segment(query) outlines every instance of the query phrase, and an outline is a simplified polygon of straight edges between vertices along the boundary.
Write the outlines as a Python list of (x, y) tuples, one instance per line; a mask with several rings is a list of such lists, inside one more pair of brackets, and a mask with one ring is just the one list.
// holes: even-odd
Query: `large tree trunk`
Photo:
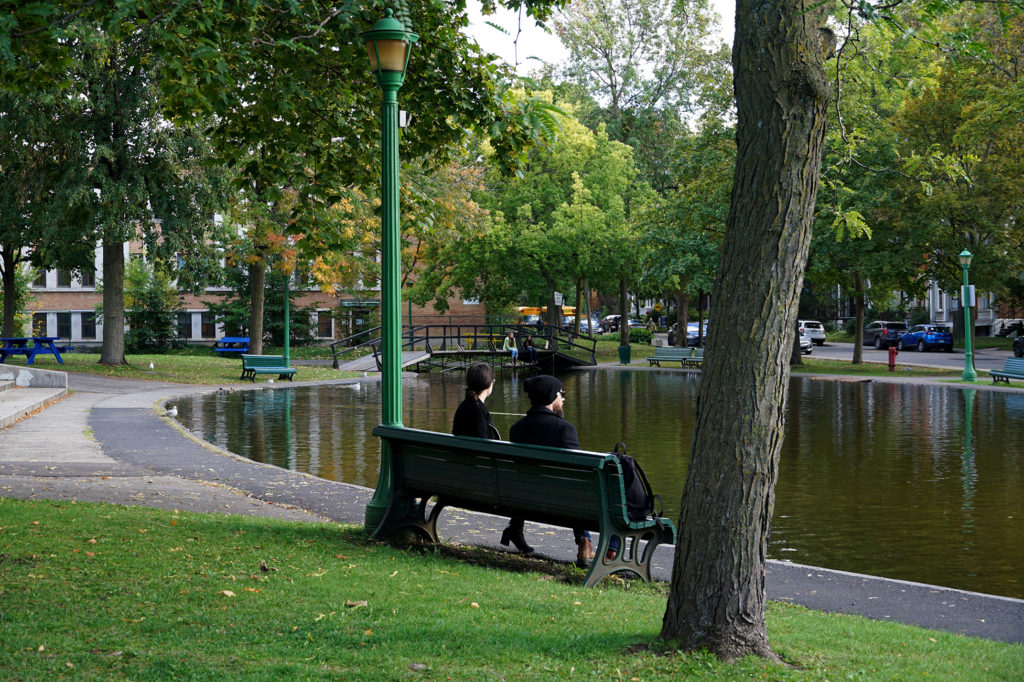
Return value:
[(260, 257), (259, 261), (250, 265), (250, 319), (249, 323), (250, 353), (255, 354), (262, 354), (263, 328), (266, 268), (264, 259)]
[(629, 346), (629, 328), (628, 324), (629, 316), (629, 300), (627, 288), (627, 283), (625, 279), (621, 279), (619, 283), (619, 324), (620, 346)]
[(689, 310), (689, 297), (682, 288), (676, 291), (677, 329), (674, 346), (679, 347), (685, 347), (687, 344), (687, 329)]
[(733, 58), (738, 117), (736, 169), (721, 263), (712, 294), (711, 329), (698, 395), (692, 454), (682, 500), (672, 583), (661, 635), (685, 651), (706, 648), (727, 661), (751, 654), (778, 660), (769, 645), (765, 624), (765, 564), (789, 378), (789, 357), (811, 233), (811, 220), (817, 192), (829, 94), (823, 61), (834, 50), (834, 35), (819, 29), (823, 18), (795, 0), (764, 3), (753, 0), (738, 0)]
[(2, 270), (3, 304), (2, 336), (7, 338), (18, 336), (15, 332), (14, 326), (17, 294), (15, 282), (15, 276), (17, 264), (15, 260), (15, 250), (9, 247), (4, 247), (2, 251)]
[(865, 315), (865, 307), (864, 280), (859, 271), (854, 273), (855, 282), (854, 286), (855, 304), (855, 324), (854, 347), (852, 359), (852, 364), (861, 364), (863, 361), (863, 342)]
[(99, 364), (110, 365), (122, 365), (127, 364), (125, 357), (124, 314), (124, 277), (125, 267), (124, 244), (120, 241), (109, 243), (104, 241), (102, 249), (103, 259), (103, 344)]

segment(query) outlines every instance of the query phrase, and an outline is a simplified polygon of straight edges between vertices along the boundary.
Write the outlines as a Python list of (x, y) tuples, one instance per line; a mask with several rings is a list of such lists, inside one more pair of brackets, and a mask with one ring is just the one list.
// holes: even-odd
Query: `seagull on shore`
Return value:
[(178, 416), (178, 412), (176, 404), (169, 409), (164, 412), (164, 416), (174, 418)]
[(149, 368), (150, 370), (154, 369), (154, 363), (151, 361), (149, 364)]

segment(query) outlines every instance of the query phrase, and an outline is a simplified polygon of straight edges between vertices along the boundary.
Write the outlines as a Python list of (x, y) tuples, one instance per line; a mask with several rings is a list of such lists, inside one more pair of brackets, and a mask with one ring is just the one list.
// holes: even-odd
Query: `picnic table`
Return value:
[(249, 352), (249, 337), (233, 337), (225, 336), (215, 342), (214, 351), (222, 356), (227, 353), (234, 353), (243, 354)]
[(13, 355), (25, 355), (27, 358), (26, 365), (32, 365), (36, 356), (40, 354), (52, 354), (57, 360), (59, 364), (64, 364), (60, 352), (68, 352), (71, 348), (67, 346), (56, 346), (54, 342), (58, 341), (60, 337), (9, 337), (0, 339), (0, 363), (5, 363), (8, 356)]

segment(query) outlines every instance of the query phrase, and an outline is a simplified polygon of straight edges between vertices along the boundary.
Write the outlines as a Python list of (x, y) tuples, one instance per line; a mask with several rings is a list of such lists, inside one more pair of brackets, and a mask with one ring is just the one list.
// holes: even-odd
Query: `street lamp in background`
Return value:
[[(412, 44), (418, 40), (418, 35), (405, 29), (389, 8), (372, 29), (361, 34), (376, 81), (382, 92), (382, 125), (381, 146), (382, 158), (381, 203), (382, 249), (381, 300), (382, 329), (381, 344), (382, 387), (382, 421), (384, 425), (401, 426), (401, 316), (398, 123), (399, 112), (397, 94), (403, 83)], [(380, 473), (374, 495), (366, 507), (365, 528), (372, 533), (382, 520), (390, 494), (390, 450), (387, 443), (382, 442)]]
[(973, 365), (972, 336), (972, 323), (971, 316), (972, 298), (968, 281), (968, 270), (973, 257), (971, 253), (965, 249), (959, 255), (959, 259), (963, 272), (963, 288), (961, 298), (964, 310), (965, 322), (965, 367), (961, 377), (963, 381), (974, 382), (977, 376)]

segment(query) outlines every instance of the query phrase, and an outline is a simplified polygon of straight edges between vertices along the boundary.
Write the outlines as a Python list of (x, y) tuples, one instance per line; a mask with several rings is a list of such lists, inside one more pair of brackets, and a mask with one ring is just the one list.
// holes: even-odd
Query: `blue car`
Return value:
[(947, 327), (936, 325), (916, 325), (898, 339), (898, 347), (900, 351), (911, 349), (922, 351), (938, 348), (946, 352), (951, 352), (953, 348), (953, 336)]

